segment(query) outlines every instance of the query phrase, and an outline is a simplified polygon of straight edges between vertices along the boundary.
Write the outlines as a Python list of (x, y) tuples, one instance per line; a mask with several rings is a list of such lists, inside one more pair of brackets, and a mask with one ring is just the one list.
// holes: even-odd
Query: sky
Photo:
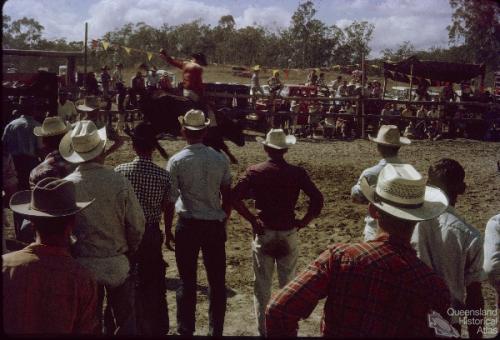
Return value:
[[(14, 20), (24, 17), (33, 18), (44, 26), (44, 37), (48, 39), (65, 38), (69, 41), (82, 41), (84, 37), (84, 23), (89, 22), (89, 39), (95, 39), (130, 22), (134, 23), (142, 21), (154, 27), (159, 27), (165, 23), (172, 26), (200, 19), (205, 23), (215, 26), (222, 15), (232, 15), (238, 28), (259, 24), (274, 29), (285, 28), (290, 25), (291, 17), (301, 1), (297, 0), (7, 0), (3, 8), (3, 14), (10, 16)], [(365, 20), (374, 24), (375, 28), (370, 45), (372, 50), (371, 57), (378, 57), (383, 48), (395, 48), (405, 41), (409, 41), (418, 49), (427, 49), (431, 47), (448, 47), (448, 33), (446, 28), (451, 22), (452, 11), (448, 0), (314, 0), (316, 11), (316, 18), (328, 25), (336, 25), (343, 28), (355, 20)]]

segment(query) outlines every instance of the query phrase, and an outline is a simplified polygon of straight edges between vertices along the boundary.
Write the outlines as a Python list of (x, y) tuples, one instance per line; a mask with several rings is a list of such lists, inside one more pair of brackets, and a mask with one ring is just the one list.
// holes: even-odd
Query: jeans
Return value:
[(146, 224), (145, 231), (141, 243), (135, 257), (138, 265), (138, 274), (136, 292), (136, 314), (139, 333), (146, 336), (159, 335), (167, 335), (169, 328), (168, 310), (166, 298), (166, 285), (165, 281), (166, 271), (166, 264), (163, 258), (162, 251), (162, 247), (164, 236), (161, 231), (158, 223), (154, 224)]
[(226, 235), (225, 228), (222, 222), (180, 218), (176, 227), (175, 237), (176, 241), (175, 254), (181, 283), (176, 295), (177, 303), (177, 321), (178, 333), (182, 335), (192, 335), (195, 330), (195, 322), (197, 267), (198, 254), (201, 248), (205, 268), (207, 273), (209, 302), (209, 336), (222, 336), (226, 306), (226, 295), (225, 282), (226, 260), (225, 247)]
[[(295, 277), (298, 255), (298, 238), (297, 229), (283, 231), (272, 230), (266, 229), (264, 235), (257, 235), (252, 243), (254, 276), (254, 305), (257, 321), (258, 331), (261, 336), (265, 336), (265, 311), (271, 296), (271, 289), (275, 263), (277, 267), (279, 287), (282, 288)], [(289, 254), (283, 257), (276, 259), (263, 253), (262, 250), (264, 245), (274, 239), (279, 239), (286, 240), (290, 250)]]
[(123, 284), (117, 287), (112, 287), (105, 285), (98, 285), (98, 296), (97, 313), (101, 328), (102, 330), (103, 308), (103, 303), (105, 294), (107, 298), (107, 306), (104, 318), (104, 328), (103, 333), (109, 335), (137, 335), (136, 317), (135, 308), (135, 285), (133, 276), (129, 276)]

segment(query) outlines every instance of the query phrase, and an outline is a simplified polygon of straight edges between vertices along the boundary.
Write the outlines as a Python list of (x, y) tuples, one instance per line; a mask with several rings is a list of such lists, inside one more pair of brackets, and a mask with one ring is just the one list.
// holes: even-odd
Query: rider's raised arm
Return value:
[(159, 54), (160, 58), (164, 60), (168, 63), (180, 69), (182, 69), (184, 64), (183, 61), (175, 59), (168, 55), (164, 49), (161, 49)]

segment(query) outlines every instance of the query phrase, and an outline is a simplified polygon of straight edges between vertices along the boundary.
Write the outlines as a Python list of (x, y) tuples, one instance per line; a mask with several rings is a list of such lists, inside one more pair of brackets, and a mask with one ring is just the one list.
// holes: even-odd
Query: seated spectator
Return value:
[(91, 334), (98, 332), (96, 311), (97, 301), (97, 287), (93, 275), (75, 261), (70, 253), (70, 237), (75, 219), (75, 214), (89, 206), (93, 201), (76, 201), (74, 184), (69, 181), (48, 177), (38, 183), (32, 191), (22, 191), (13, 195), (10, 204), (11, 209), (29, 219), (33, 224), (36, 231), (36, 241), (25, 248), (2, 256), (3, 316), (3, 329), (8, 335), (61, 334)]
[(410, 121), (408, 125), (406, 127), (403, 135), (408, 138), (411, 139), (416, 139), (417, 133), (415, 127), (415, 123), (412, 121)]

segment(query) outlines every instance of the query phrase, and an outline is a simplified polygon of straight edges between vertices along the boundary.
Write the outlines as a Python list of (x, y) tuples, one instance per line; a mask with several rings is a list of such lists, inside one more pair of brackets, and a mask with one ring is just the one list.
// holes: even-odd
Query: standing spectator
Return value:
[(159, 88), (165, 91), (172, 91), (173, 87), (169, 76), (167, 73), (163, 73), (160, 78), (158, 86), (159, 86)]
[[(465, 180), (465, 172), (463, 168), (457, 161), (444, 158), (431, 165), (428, 172), (428, 184), (441, 189), (447, 196), (449, 200), (449, 207), (440, 215), (434, 219), (418, 223), (413, 234), (412, 243), (417, 252), (417, 256), (434, 270), (438, 275), (442, 277), (449, 287), (451, 295), (451, 306), (457, 311), (464, 309), (479, 312), (484, 308), (484, 303), (481, 288), (483, 257), (483, 251), (481, 234), (476, 228), (468, 224), (458, 213), (454, 208), (458, 197), (464, 193), (466, 188)], [(479, 316), (481, 323), (472, 322), (468, 327), (469, 337), (474, 338), (479, 337), (483, 333), (478, 331), (483, 319)], [(452, 322), (455, 328), (460, 329), (459, 319), (453, 317)]]
[(10, 204), (11, 209), (25, 216), (34, 224), (36, 232), (36, 241), (23, 249), (2, 256), (3, 316), (3, 329), (8, 335), (61, 334), (95, 334), (97, 330), (97, 320), (96, 316), (97, 294), (96, 284), (92, 274), (76, 262), (70, 254), (70, 236), (75, 220), (75, 214), (86, 208), (92, 203), (92, 199), (86, 200), (76, 200), (74, 184), (69, 181), (48, 177), (38, 183), (32, 191), (22, 191), (13, 195)]
[(270, 88), (270, 94), (273, 99), (277, 96), (279, 96), (284, 86), (280, 79), (280, 74), (278, 70), (273, 70), (272, 75), (267, 81), (268, 84)]
[(116, 331), (118, 335), (137, 335), (135, 311), (134, 280), (129, 274), (134, 255), (138, 248), (144, 232), (145, 220), (142, 209), (130, 183), (125, 177), (104, 166), (105, 155), (104, 151), (107, 140), (105, 127), (98, 130), (93, 122), (84, 120), (76, 123), (75, 127), (64, 136), (59, 147), (60, 153), (68, 162), (78, 164), (77, 169), (65, 178), (75, 184), (76, 197), (81, 200), (96, 199), (95, 205), (77, 214), (75, 224), (75, 235), (77, 240), (73, 247), (73, 254), (79, 262), (95, 275), (98, 285), (98, 301), (97, 312), (101, 323), (103, 301), (106, 293), (108, 304), (114, 316), (115, 325), (106, 325), (106, 333), (111, 334)]
[[(398, 153), (401, 146), (409, 145), (411, 142), (407, 137), (400, 137), (400, 132), (396, 125), (382, 125), (380, 128), (376, 137), (369, 136), (369, 140), (376, 143), (378, 152), (382, 158), (377, 165), (364, 170), (359, 178), (358, 182), (351, 188), (351, 197), (354, 203), (363, 204), (367, 203), (366, 199), (361, 189), (361, 183), (365, 178), (371, 186), (378, 182), (377, 181), (380, 171), (388, 164), (399, 164), (403, 162), (398, 158)], [(376, 220), (372, 216), (371, 214), (367, 214), (365, 218), (364, 241), (370, 241), (376, 238), (378, 228)]]
[(500, 214), (497, 214), (490, 219), (487, 223), (485, 231), (484, 248), (484, 270), (496, 292), (496, 300), (497, 310), (500, 309)]
[(19, 118), (15, 119), (5, 126), (2, 138), (3, 151), (11, 155), (14, 163), (18, 178), (19, 190), (29, 190), (29, 175), (31, 170), (39, 163), (39, 159), (43, 154), (41, 140), (33, 134), (33, 129), (41, 125), (37, 120), (42, 116), (42, 112), (35, 104), (33, 98), (27, 97), (21, 97), (20, 102), (20, 108), (21, 114)]
[(452, 83), (448, 83), (443, 87), (441, 96), (443, 101), (451, 102), (455, 101), (455, 93), (453, 89), (453, 85)]
[[(173, 213), (173, 204), (169, 202), (171, 182), (169, 173), (152, 162), (152, 155), (155, 148), (160, 147), (155, 137), (155, 132), (150, 124), (140, 123), (130, 134), (133, 148), (137, 156), (132, 162), (122, 164), (116, 167), (115, 171), (126, 177), (130, 182), (144, 212), (146, 221), (144, 234), (136, 256), (138, 271), (138, 285), (136, 291), (136, 302), (137, 320), (140, 334), (145, 336), (160, 335), (166, 335), (169, 329), (168, 307), (166, 301), (166, 287), (165, 283), (166, 265), (162, 254), (163, 234), (160, 229), (161, 212), (170, 217)], [(173, 237), (170, 229), (166, 229), (166, 244), (169, 249), (173, 250), (170, 245)]]
[(145, 93), (145, 81), (141, 71), (137, 71), (135, 76), (131, 79), (131, 86), (129, 92), (130, 100), (130, 104), (134, 106), (135, 107), (137, 107), (137, 95), (143, 96)]
[(68, 100), (68, 94), (65, 90), (60, 90), (59, 93), (58, 107), (57, 111), (58, 115), (63, 121), (67, 121), (71, 123), (73, 123), (77, 120), (78, 114), (74, 103), (73, 102)]
[(10, 226), (7, 216), (6, 210), (9, 205), (5, 203), (10, 201), (10, 197), (17, 191), (18, 184), (17, 175), (13, 161), (11, 155), (3, 151), (2, 158), (2, 221), (2, 254), (7, 252), (6, 237), (5, 230), (11, 227)]
[(317, 84), (318, 78), (317, 69), (312, 69), (308, 75), (306, 81), (305, 85), (308, 86), (316, 86)]
[(100, 127), (104, 126), (104, 121), (101, 116), (100, 104), (97, 96), (85, 96), (83, 104), (77, 106), (77, 110), (83, 112), (82, 116), (82, 120), (89, 120), (93, 121), (96, 126)]
[(266, 311), (266, 323), (267, 335), (271, 337), (296, 337), (300, 320), (307, 318), (315, 308), (320, 300), (326, 298), (321, 326), (321, 332), (324, 337), (392, 337), (399, 338), (436, 336), (435, 330), (428, 326), (430, 320), (458, 336), (457, 332), (446, 321), (450, 298), (445, 282), (417, 257), (410, 244), (410, 239), (416, 222), (433, 218), (445, 209), (448, 202), (445, 194), (438, 189), (425, 185), (425, 179), (409, 164), (394, 165), (389, 164), (381, 171), (376, 185), (371, 187), (365, 179), (361, 184), (362, 192), (369, 202), (368, 211), (378, 222), (380, 230), (376, 239), (369, 242), (349, 244), (335, 244), (325, 251), (273, 298)]
[[(231, 177), (228, 160), (221, 154), (206, 146), (202, 142), (210, 121), (206, 121), (203, 112), (199, 110), (191, 110), (179, 118), (182, 126), (182, 133), (188, 144), (184, 149), (171, 157), (167, 165), (172, 181), (171, 202), (176, 202), (176, 210), (179, 216), (175, 234), (176, 245), (175, 250), (176, 260), (181, 284), (177, 292), (177, 332), (181, 335), (192, 336), (195, 330), (196, 288), (196, 280), (198, 252), (202, 251), (209, 287), (209, 336), (222, 337), (226, 307), (226, 292), (225, 283), (226, 259), (225, 250), (226, 232), (225, 227), (231, 211), (230, 191)], [(165, 219), (165, 231), (172, 227), (173, 214)]]
[[(264, 150), (270, 159), (265, 162), (250, 166), (233, 190), (233, 207), (252, 225), (253, 237), (252, 243), (254, 276), (254, 301), (259, 334), (265, 337), (265, 309), (271, 297), (271, 289), (274, 270), (276, 263), (280, 288), (282, 288), (295, 277), (299, 251), (298, 246), (298, 231), (308, 225), (313, 219), (319, 215), (323, 205), (323, 197), (304, 169), (287, 163), (283, 156), (296, 141), (294, 136), (286, 136), (282, 129), (271, 129), (264, 140), (258, 136), (256, 140), (264, 145)], [(294, 210), (301, 190), (311, 199), (306, 215), (301, 219), (296, 219)], [(257, 216), (250, 212), (242, 200), (253, 195), (255, 201), (255, 205), (259, 212)]]
[(104, 98), (108, 98), (111, 84), (111, 76), (108, 71), (109, 71), (109, 69), (107, 65), (106, 65), (102, 67), (101, 70), (102, 71), (100, 75), (102, 88), (103, 90), (103, 96)]
[(98, 96), (99, 92), (98, 83), (94, 72), (88, 72), (87, 75), (85, 83), (86, 96)]
[(417, 88), (416, 91), (416, 101), (429, 101), (430, 99), (430, 97), (428, 93), (428, 89), (430, 84), (426, 81), (424, 80), (419, 83)]
[(260, 80), (259, 75), (260, 71), (260, 67), (261, 66), (257, 65), (253, 67), (253, 72), (251, 80), (251, 92), (254, 97), (257, 93), (258, 92), (262, 95), (264, 95), (264, 93), (260, 84)]
[(146, 82), (146, 86), (147, 90), (151, 90), (150, 91), (158, 88), (158, 84), (160, 80), (160, 78), (158, 74), (157, 75), (157, 70), (155, 66), (152, 66), (152, 67), (148, 74), (147, 75)]
[(114, 90), (118, 90), (117, 85), (118, 83), (124, 84), (123, 75), (123, 65), (122, 63), (118, 63), (117, 65), (116, 63), (115, 69), (113, 72), (111, 80), (112, 82), (112, 87)]
[(391, 104), (387, 102), (381, 111), (380, 115), (380, 119), (379, 123), (380, 125), (389, 124), (391, 121), (390, 116), (392, 115), (391, 110)]

